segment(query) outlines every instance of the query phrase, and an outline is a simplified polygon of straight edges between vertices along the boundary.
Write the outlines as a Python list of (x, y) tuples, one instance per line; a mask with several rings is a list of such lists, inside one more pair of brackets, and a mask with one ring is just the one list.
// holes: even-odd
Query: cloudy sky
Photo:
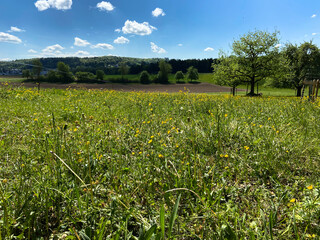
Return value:
[(109, 55), (135, 57), (163, 57), (184, 59), (189, 58), (205, 58), (218, 57), (220, 49), (228, 52), (233, 41), (249, 31), (257, 29), (272, 32), (276, 30), (280, 31), (280, 40), (283, 45), (287, 42), (298, 43), (311, 40), (320, 46), (320, 0), (190, 0), (37, 0), (0, 0), (0, 60), (19, 59), (23, 58), (64, 56), (102, 56)]

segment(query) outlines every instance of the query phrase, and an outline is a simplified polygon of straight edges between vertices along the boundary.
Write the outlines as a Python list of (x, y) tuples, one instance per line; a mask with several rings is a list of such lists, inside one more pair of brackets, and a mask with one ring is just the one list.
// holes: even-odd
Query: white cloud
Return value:
[(119, 37), (113, 41), (115, 42), (113, 43), (120, 44), (125, 44), (130, 42), (130, 40), (122, 36), (120, 37)]
[(312, 37), (313, 36), (317, 35), (317, 33), (312, 33)]
[(152, 52), (160, 54), (162, 54), (166, 53), (166, 50), (162, 48), (161, 48), (154, 43), (152, 42), (150, 42), (151, 46), (151, 48)]
[(180, 47), (182, 47), (184, 45), (180, 43), (180, 44), (177, 45)]
[(0, 33), (0, 42), (3, 42), (14, 43), (18, 44), (22, 42), (22, 40), (15, 36), (7, 33), (1, 32)]
[(83, 57), (84, 56), (89, 56), (90, 54), (90, 53), (86, 51), (80, 51), (82, 50), (78, 51), (75, 53), (75, 56)]
[(163, 10), (164, 9), (158, 8), (156, 8), (156, 9), (152, 11), (152, 15), (155, 17), (161, 16), (165, 16), (165, 14)]
[(98, 8), (102, 11), (113, 11), (115, 7), (109, 2), (101, 1), (103, 2), (101, 2), (97, 4), (97, 8)]
[(121, 31), (121, 29), (115, 29), (115, 32), (120, 33)]
[(0, 61), (11, 61), (11, 59), (9, 58), (4, 58), (0, 59)]
[(61, 54), (61, 50), (62, 50), (65, 48), (58, 44), (54, 44), (56, 45), (49, 46), (42, 50), (42, 53), (45, 54), (49, 54), (49, 55), (53, 54), (53, 55), (57, 54)]
[(85, 47), (91, 44), (87, 41), (82, 39), (81, 39), (77, 37), (75, 37), (74, 40), (75, 40), (74, 45), (77, 46), (81, 47)]
[(314, 13), (311, 17), (312, 18), (314, 18), (318, 15), (315, 14)]
[(42, 11), (46, 10), (50, 8), (54, 8), (58, 10), (66, 10), (71, 9), (72, 4), (72, 0), (38, 0), (35, 4), (35, 5), (39, 11)]
[(32, 49), (31, 49), (27, 51), (30, 53), (36, 53), (38, 52)]
[(11, 29), (7, 32), (25, 32), (25, 30), (21, 29), (20, 29), (17, 27), (15, 27), (11, 26)]
[(206, 52), (214, 51), (214, 49), (210, 47), (206, 47), (208, 48), (204, 49), (205, 53)]
[(107, 49), (111, 50), (115, 48), (111, 45), (106, 43), (98, 43), (100, 44), (92, 45), (91, 48), (99, 48), (107, 50)]
[(155, 31), (156, 29), (156, 28), (152, 26), (147, 22), (139, 23), (135, 21), (133, 21), (127, 20), (122, 28), (122, 32), (125, 34), (134, 34), (143, 36), (146, 35), (150, 35), (154, 29)]

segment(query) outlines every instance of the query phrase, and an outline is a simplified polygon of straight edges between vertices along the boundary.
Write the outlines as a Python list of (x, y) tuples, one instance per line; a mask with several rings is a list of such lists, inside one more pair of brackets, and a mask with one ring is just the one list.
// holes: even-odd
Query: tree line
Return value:
[(269, 33), (262, 31), (250, 32), (240, 37), (240, 39), (234, 41), (231, 47), (232, 52), (228, 55), (222, 51), (218, 60), (218, 64), (213, 64), (213, 78), (216, 83), (222, 85), (227, 85), (233, 88), (233, 93), (235, 92), (235, 88), (241, 84), (248, 84), (250, 91), (247, 95), (256, 95), (254, 87), (258, 84), (266, 83), (272, 86), (277, 87), (295, 88), (297, 91), (297, 96), (301, 96), (301, 90), (303, 86), (303, 81), (309, 81), (320, 78), (320, 50), (312, 41), (303, 43), (299, 45), (290, 43), (285, 44), (283, 47), (279, 44), (278, 32)]

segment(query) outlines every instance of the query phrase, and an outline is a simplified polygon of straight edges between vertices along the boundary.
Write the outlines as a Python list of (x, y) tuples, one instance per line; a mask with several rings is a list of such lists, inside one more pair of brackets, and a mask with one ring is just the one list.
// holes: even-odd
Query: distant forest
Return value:
[[(102, 57), (80, 58), (76, 57), (56, 58), (40, 58), (44, 71), (55, 70), (57, 67), (57, 63), (61, 61), (68, 65), (72, 73), (81, 72), (90, 72), (95, 74), (97, 70), (103, 70), (105, 74), (119, 74), (119, 64), (125, 62), (126, 65), (130, 67), (129, 74), (138, 74), (145, 70), (152, 74), (158, 73), (159, 69), (159, 64), (160, 58), (153, 58), (147, 59), (110, 56), (104, 56)], [(212, 63), (218, 63), (217, 59), (208, 58), (210, 59), (190, 59), (186, 60), (174, 59), (164, 59), (171, 64), (173, 73), (180, 71), (187, 72), (187, 69), (191, 66), (197, 68), (200, 73), (210, 73), (213, 71), (212, 67)], [(0, 73), (15, 69), (21, 71), (27, 69), (32, 69), (32, 61), (35, 59), (23, 59), (7, 62), (0, 62)]]

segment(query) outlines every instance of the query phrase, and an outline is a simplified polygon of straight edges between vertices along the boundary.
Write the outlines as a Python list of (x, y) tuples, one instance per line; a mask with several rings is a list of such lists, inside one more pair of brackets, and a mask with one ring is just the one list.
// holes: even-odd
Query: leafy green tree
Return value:
[(187, 73), (187, 77), (189, 80), (189, 82), (192, 82), (199, 79), (199, 76), (198, 71), (195, 67), (191, 66), (190, 68), (189, 66)]
[(301, 92), (303, 85), (302, 83), (305, 79), (310, 81), (320, 77), (320, 50), (316, 45), (311, 42), (305, 42), (299, 46), (291, 44), (287, 44), (284, 50), (284, 53), (287, 59), (291, 75), (290, 81), (291, 85), (297, 89), (297, 97), (301, 96)]
[(65, 63), (60, 61), (60, 62), (57, 63), (58, 77), (61, 82), (67, 82), (65, 83), (72, 82), (74, 80), (73, 77), (72, 73), (70, 71), (70, 67), (66, 64)]
[(225, 54), (221, 54), (220, 59), (220, 63), (216, 65), (216, 63), (214, 66), (213, 79), (216, 84), (221, 85), (226, 85), (232, 87), (232, 92), (233, 96), (235, 95), (235, 91), (237, 86), (241, 84), (241, 79), (239, 75), (238, 76), (239, 67), (238, 62), (236, 57), (232, 55), (230, 56), (226, 56)]
[(33, 68), (32, 70), (34, 77), (35, 75), (38, 81), (40, 80), (40, 73), (42, 72), (43, 66), (40, 60), (38, 59), (34, 59), (32, 62)]
[(47, 74), (47, 81), (50, 82), (56, 82), (58, 81), (58, 77), (56, 71), (52, 70), (50, 70)]
[(169, 73), (171, 73), (172, 69), (171, 65), (164, 60), (163, 59), (159, 61), (159, 68), (158, 77), (157, 75), (158, 82), (164, 84), (169, 83)]
[(127, 62), (121, 62), (119, 65), (119, 71), (121, 75), (121, 79), (123, 80), (124, 79), (124, 75), (128, 74), (130, 69), (130, 67), (125, 63)]
[(97, 70), (96, 73), (96, 78), (99, 80), (103, 80), (104, 78), (104, 76), (105, 74), (103, 70)]
[[(234, 74), (233, 73), (235, 79), (239, 79), (242, 83), (246, 83), (250, 84), (250, 90), (249, 95), (255, 95), (254, 91), (255, 85), (258, 82), (264, 80), (268, 77), (271, 77), (279, 70), (278, 65), (279, 65), (278, 58), (279, 55), (277, 46), (278, 42), (278, 32), (270, 33), (262, 31), (257, 31), (253, 32), (250, 32), (243, 36), (238, 40), (234, 41), (232, 45), (232, 54), (234, 57), (229, 61), (231, 70)], [(232, 70), (236, 65), (236, 71), (232, 71)]]
[(22, 71), (22, 77), (25, 78), (29, 79), (31, 76), (30, 70), (28, 69), (26, 69)]
[(144, 84), (148, 84), (151, 83), (150, 78), (150, 76), (148, 72), (146, 71), (142, 71), (140, 75), (140, 83)]
[(77, 72), (75, 75), (78, 82), (86, 82), (84, 83), (92, 82), (95, 78), (94, 74), (90, 72)]
[(175, 79), (177, 83), (182, 83), (185, 81), (183, 81), (185, 77), (182, 71), (177, 71), (175, 75)]

